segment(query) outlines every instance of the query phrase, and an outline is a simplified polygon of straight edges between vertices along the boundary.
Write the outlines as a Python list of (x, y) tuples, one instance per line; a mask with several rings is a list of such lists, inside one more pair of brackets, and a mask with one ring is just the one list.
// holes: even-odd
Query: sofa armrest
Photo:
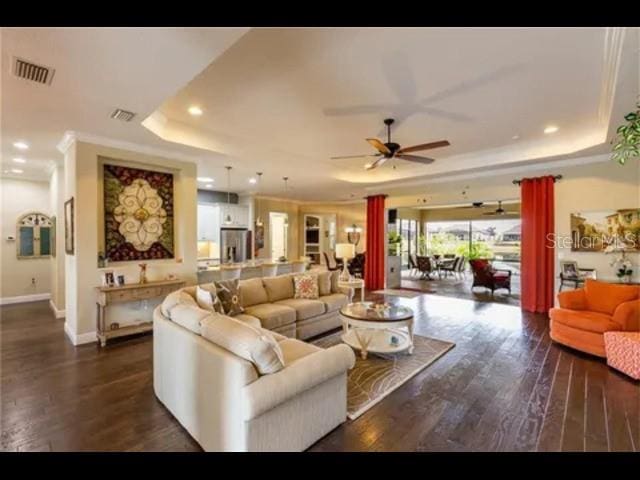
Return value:
[(617, 306), (614, 312), (612, 320), (616, 323), (620, 325), (622, 330), (627, 331), (640, 331), (640, 299), (636, 299), (628, 302), (624, 302)]
[(244, 387), (245, 411), (245, 420), (250, 420), (298, 395), (307, 390), (351, 369), (355, 364), (355, 356), (351, 348), (343, 343), (311, 354), (295, 361), (278, 372), (262, 376), (254, 382)]
[(575, 310), (586, 310), (586, 300), (585, 293), (584, 289), (578, 289), (569, 291), (561, 292), (558, 294), (558, 298), (559, 302), (561, 308)]

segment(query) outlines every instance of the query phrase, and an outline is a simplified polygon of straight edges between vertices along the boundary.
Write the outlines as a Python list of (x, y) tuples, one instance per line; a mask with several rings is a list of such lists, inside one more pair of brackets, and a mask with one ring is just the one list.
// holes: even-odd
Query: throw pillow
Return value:
[(264, 329), (247, 324), (225, 315), (213, 314), (203, 320), (201, 327), (202, 336), (208, 340), (238, 356), (253, 363), (260, 374), (270, 374), (281, 370), (285, 365), (283, 352), (279, 344), (270, 332)]
[(331, 271), (326, 271), (318, 274), (318, 278), (319, 296), (331, 295)]
[(316, 275), (310, 274), (303, 274), (294, 276), (294, 298), (299, 299), (318, 299), (319, 297), (318, 279)]
[(211, 312), (224, 313), (222, 305), (218, 297), (215, 289), (212, 291), (210, 288), (206, 289), (198, 285), (196, 289), (196, 300), (199, 307), (203, 309)]
[(216, 283), (217, 294), (222, 304), (223, 309), (226, 314), (230, 316), (234, 316), (243, 313), (244, 309), (241, 305), (240, 301), (239, 284), (239, 279), (234, 280), (229, 280)]

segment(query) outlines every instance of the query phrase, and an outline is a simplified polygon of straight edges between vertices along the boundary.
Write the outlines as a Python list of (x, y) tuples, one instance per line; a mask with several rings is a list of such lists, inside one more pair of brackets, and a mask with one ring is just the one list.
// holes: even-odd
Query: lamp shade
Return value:
[(335, 254), (337, 258), (347, 259), (351, 259), (355, 257), (355, 245), (348, 243), (340, 243), (336, 245), (336, 252)]

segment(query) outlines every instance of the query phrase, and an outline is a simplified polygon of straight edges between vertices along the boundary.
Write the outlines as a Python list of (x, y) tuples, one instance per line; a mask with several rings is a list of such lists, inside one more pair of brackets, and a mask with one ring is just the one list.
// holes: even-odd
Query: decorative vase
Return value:
[(139, 278), (139, 283), (142, 284), (146, 284), (147, 282), (146, 272), (147, 264), (145, 263), (141, 263), (143, 264), (139, 264), (140, 269)]

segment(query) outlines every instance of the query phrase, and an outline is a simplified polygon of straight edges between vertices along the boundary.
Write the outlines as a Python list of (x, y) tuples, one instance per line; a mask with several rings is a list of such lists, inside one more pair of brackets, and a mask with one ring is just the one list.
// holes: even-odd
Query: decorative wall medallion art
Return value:
[(105, 164), (104, 169), (105, 252), (107, 261), (130, 261), (174, 258), (174, 207), (173, 174)]

